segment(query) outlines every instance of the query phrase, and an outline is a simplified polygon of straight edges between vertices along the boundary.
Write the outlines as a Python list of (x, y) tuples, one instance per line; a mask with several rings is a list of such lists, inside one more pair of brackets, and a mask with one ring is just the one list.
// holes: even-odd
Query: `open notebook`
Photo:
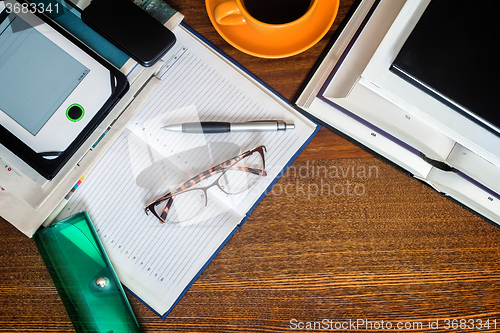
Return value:
[[(218, 52), (209, 46), (183, 25), (174, 30), (178, 42), (164, 58), (164, 65), (157, 75), (163, 82), (82, 184), (58, 218), (61, 219), (84, 210), (88, 211), (103, 244), (123, 284), (160, 315), (165, 316), (222, 246), (242, 223), (291, 161), (295, 158), (319, 128), (282, 99)], [(237, 195), (227, 196), (215, 187), (208, 191), (208, 206), (196, 219), (184, 224), (160, 224), (156, 218), (143, 212), (145, 205), (185, 181), (217, 164), (259, 145), (263, 145), (268, 149), (265, 158), (267, 176), (261, 178), (254, 188)], [(295, 124), (295, 129), (282, 132), (233, 133), (209, 135), (173, 133), (160, 129), (167, 124), (198, 121), (247, 121), (278, 119)]]

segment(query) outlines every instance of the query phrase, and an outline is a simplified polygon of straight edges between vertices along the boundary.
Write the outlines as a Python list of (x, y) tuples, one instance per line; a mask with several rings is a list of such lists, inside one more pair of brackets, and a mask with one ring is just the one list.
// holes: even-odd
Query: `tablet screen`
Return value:
[(20, 125), (33, 135), (37, 134), (44, 125), (90, 71), (90, 70), (67, 53), (61, 48), (15, 14), (10, 12), (4, 19), (0, 18), (0, 109)]

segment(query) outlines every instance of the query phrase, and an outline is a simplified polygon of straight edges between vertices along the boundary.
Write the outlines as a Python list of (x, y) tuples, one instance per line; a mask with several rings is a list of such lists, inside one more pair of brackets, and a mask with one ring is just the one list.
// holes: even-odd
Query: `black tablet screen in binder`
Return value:
[[(438, 1), (431, 1), (408, 38), (391, 66), (391, 71), (465, 116), (494, 132), (500, 132), (500, 85), (498, 79), (498, 47), (496, 42), (500, 34), (500, 25), (498, 25), (498, 1), (479, 0), (472, 5), (466, 2)], [(497, 126), (494, 130), (488, 123)]]

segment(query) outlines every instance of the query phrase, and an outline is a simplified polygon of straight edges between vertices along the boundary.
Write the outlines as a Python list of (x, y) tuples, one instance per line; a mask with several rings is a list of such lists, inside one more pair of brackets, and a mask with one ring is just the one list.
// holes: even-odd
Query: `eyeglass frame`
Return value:
[[(204, 191), (205, 207), (208, 205), (207, 193), (208, 189), (216, 185), (223, 192), (227, 194), (233, 194), (227, 192), (219, 185), (219, 181), (222, 176), (237, 163), (247, 157), (257, 152), (262, 157), (262, 170), (254, 168), (240, 167), (246, 172), (247, 172), (264, 177), (268, 174), (265, 170), (265, 161), (264, 152), (268, 152), (264, 145), (261, 145), (242, 153), (235, 157), (225, 161), (195, 176), (183, 183), (173, 190), (168, 192), (163, 196), (151, 202), (144, 208), (146, 215), (150, 212), (159, 220), (161, 224), (165, 224), (167, 215), (172, 203), (167, 203), (160, 216), (159, 216), (154, 208), (156, 205), (166, 200), (173, 199), (177, 195), (185, 193), (189, 191), (200, 190)], [(192, 189), (192, 187), (199, 183), (216, 175), (220, 173), (222, 174), (209, 185), (202, 187)], [(238, 193), (240, 193), (251, 188), (249, 188)], [(160, 217), (165, 216), (164, 218)]]

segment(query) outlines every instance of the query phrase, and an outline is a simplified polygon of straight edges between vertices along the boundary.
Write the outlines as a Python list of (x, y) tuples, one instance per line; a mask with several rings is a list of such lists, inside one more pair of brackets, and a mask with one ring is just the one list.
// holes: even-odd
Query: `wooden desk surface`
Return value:
[[(159, 318), (137, 299), (129, 294), (132, 306), (145, 332), (280, 332), (307, 327), (307, 322), (323, 322), (323, 328), (355, 328), (346, 324), (359, 321), (358, 331), (367, 331), (369, 327), (360, 324), (370, 320), (373, 330), (388, 326), (413, 328), (404, 331), (430, 331), (429, 321), (441, 331), (488, 332), (500, 331), (500, 264), (499, 259), (500, 229), (329, 131), (323, 128), (291, 167), (292, 171), (283, 177), (257, 207), (244, 225), (228, 242), (165, 320)], [(0, 332), (72, 332), (73, 328), (34, 243), (5, 221), (0, 221), (2, 245), (0, 249)], [(312, 49), (288, 59), (270, 60), (255, 58), (237, 51), (220, 38), (210, 23), (202, 0), (168, 0), (171, 5), (186, 15), (185, 22), (288, 99), (293, 99), (310, 70), (351, 5), (352, 0), (342, 1), (339, 15), (328, 35)], [(344, 174), (320, 173), (324, 169), (349, 171)], [(490, 328), (478, 329), (480, 321), (484, 324), (488, 318)]]

